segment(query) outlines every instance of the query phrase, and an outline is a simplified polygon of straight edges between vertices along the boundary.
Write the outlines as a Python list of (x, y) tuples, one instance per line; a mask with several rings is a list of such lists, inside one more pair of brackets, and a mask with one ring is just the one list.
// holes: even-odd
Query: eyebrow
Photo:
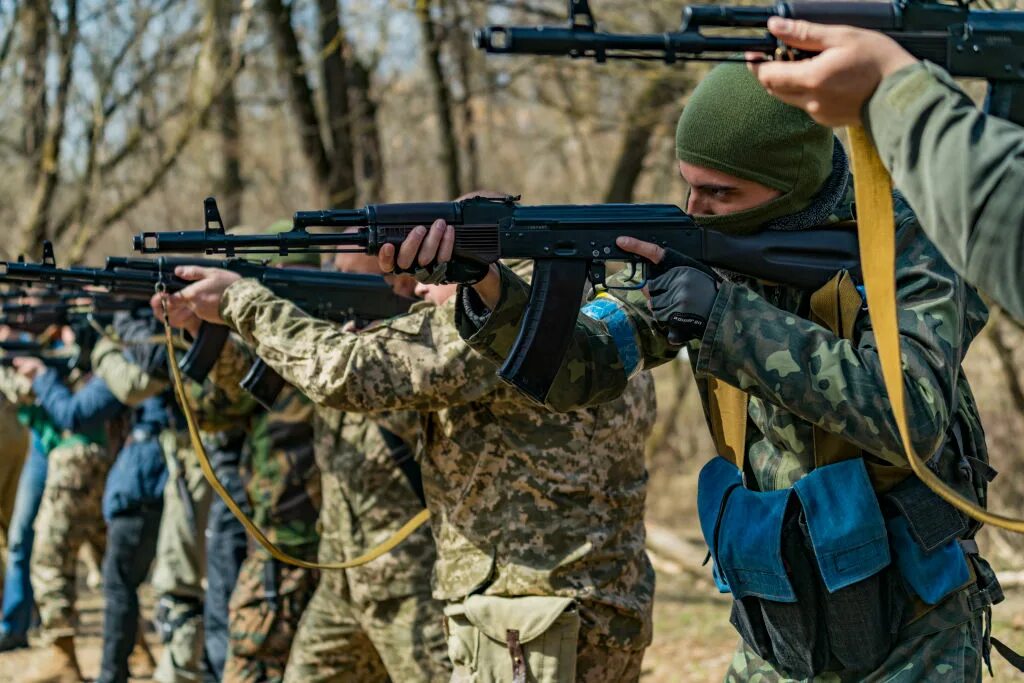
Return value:
[(708, 192), (725, 191), (732, 191), (737, 188), (734, 186), (719, 184), (707, 183), (709, 184), (703, 184), (692, 186), (699, 190)]

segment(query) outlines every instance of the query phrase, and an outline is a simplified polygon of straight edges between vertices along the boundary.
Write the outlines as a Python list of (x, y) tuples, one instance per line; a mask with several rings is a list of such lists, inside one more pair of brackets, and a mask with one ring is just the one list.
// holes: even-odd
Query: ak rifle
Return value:
[[(174, 275), (176, 267), (185, 266), (225, 269), (258, 281), (279, 296), (288, 299), (312, 316), (337, 322), (354, 322), (362, 324), (403, 314), (414, 301), (395, 294), (383, 277), (375, 275), (326, 272), (311, 269), (281, 268), (242, 259), (161, 258), (153, 259), (109, 257), (104, 268), (57, 267), (52, 243), (46, 242), (41, 263), (0, 262), (0, 283), (39, 284), (59, 288), (101, 287), (110, 295), (147, 301), (159, 290), (173, 293), (193, 284)], [(203, 381), (216, 361), (229, 335), (227, 327), (203, 323), (188, 353), (181, 360), (182, 371), (194, 381)], [(242, 385), (264, 403), (270, 403), (283, 384), (262, 362), (257, 362)]]
[[(607, 262), (625, 262), (642, 267), (643, 260), (616, 247), (617, 236), (629, 236), (677, 250), (710, 266), (785, 285), (817, 290), (841, 270), (859, 271), (859, 254), (856, 233), (847, 226), (790, 232), (766, 232), (745, 236), (732, 236), (699, 227), (690, 216), (674, 205), (639, 204), (521, 206), (513, 196), (500, 199), (476, 197), (453, 202), (371, 205), (362, 209), (297, 212), (290, 232), (252, 235), (225, 233), (213, 198), (205, 201), (206, 228), (199, 231), (143, 233), (134, 237), (134, 249), (143, 253), (269, 254), (354, 252), (377, 253), (383, 244), (400, 244), (416, 225), (429, 225), (439, 217), (455, 228), (455, 256), (487, 264), (502, 259), (531, 259), (535, 262), (530, 302), (513, 349), (498, 375), (538, 400), (544, 400), (565, 354), (588, 279), (595, 286), (605, 285)], [(358, 230), (323, 233), (307, 230), (314, 227)]]
[(1024, 126), (1024, 71), (1021, 67), (1021, 54), (1024, 49), (1024, 11), (972, 9), (969, 2), (938, 2), (927, 0), (864, 1), (800, 0), (764, 5), (683, 5), (681, 26), (678, 30), (651, 34), (606, 32), (599, 30), (588, 0), (568, 0), (568, 24), (549, 26), (492, 26), (478, 30), (475, 37), (476, 46), (490, 54), (557, 56), (604, 62), (608, 60), (660, 61), (669, 64), (690, 61), (744, 61), (743, 52), (760, 53), (766, 59), (793, 59), (807, 55), (787, 47), (767, 31), (768, 18), (781, 17), (825, 24), (847, 25), (885, 33), (916, 58), (936, 63), (956, 77), (985, 79), (989, 84), (986, 112)]

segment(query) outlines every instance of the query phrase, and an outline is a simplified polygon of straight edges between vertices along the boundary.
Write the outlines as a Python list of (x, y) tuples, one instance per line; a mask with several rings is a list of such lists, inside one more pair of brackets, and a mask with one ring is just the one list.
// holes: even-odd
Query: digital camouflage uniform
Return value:
[[(430, 595), (430, 578), (436, 555), (428, 524), (423, 526), (389, 553), (366, 566), (342, 571), (325, 571), (299, 625), (286, 670), (287, 681), (381, 681), (390, 680), (407, 682), (447, 680), (451, 672), (442, 625), (442, 605)], [(381, 431), (382, 425), (408, 445), (418, 442), (419, 417), (414, 413), (379, 413), (369, 417), (318, 406), (314, 420), (316, 461), (322, 484), (320, 562), (334, 562), (354, 559), (389, 537), (421, 509), (420, 499), (398, 465)], [(236, 386), (251, 362), (247, 351), (228, 344), (210, 376), (220, 387)]]
[(946, 72), (930, 63), (919, 63), (903, 68), (884, 79), (864, 109), (864, 122), (896, 184), (918, 215), (925, 231), (950, 263), (970, 281), (988, 292), (1018, 320), (1024, 320), (1024, 203), (1019, 200), (1024, 183), (1024, 166), (1021, 162), (1024, 134), (1019, 126), (982, 113)]
[[(224, 318), (267, 363), (316, 402), (341, 410), (366, 413), (395, 410), (420, 410), (424, 444), (421, 461), (427, 504), (431, 511), (438, 556), (434, 573), (434, 597), (448, 602), (449, 654), (455, 665), (455, 681), (476, 673), (478, 680), (511, 680), (512, 660), (500, 623), (519, 623), (527, 616), (544, 616), (545, 629), (523, 647), (531, 663), (542, 647), (553, 646), (552, 660), (585, 681), (625, 680), (638, 678), (643, 651), (650, 640), (654, 574), (644, 550), (643, 514), (646, 486), (642, 443), (654, 423), (654, 388), (648, 375), (633, 380), (620, 400), (563, 416), (537, 407), (497, 381), (492, 364), (472, 352), (458, 337), (453, 306), (417, 305), (406, 315), (356, 334), (344, 332), (340, 326), (313, 319), (253, 281), (243, 280), (227, 288), (221, 307)], [(465, 636), (496, 654), (490, 670), (480, 670)], [(476, 641), (467, 621), (484, 630), (498, 623), (501, 638)], [(548, 632), (562, 640), (552, 645), (544, 640)]]
[[(735, 276), (722, 283), (702, 340), (690, 344), (689, 354), (706, 409), (711, 377), (749, 392), (746, 458), (758, 491), (787, 489), (814, 468), (814, 425), (840, 436), (867, 452), (874, 462), (906, 466), (899, 436), (885, 393), (869, 316), (859, 315), (852, 342), (806, 319), (809, 293), (791, 288), (768, 286)], [(924, 237), (905, 203), (897, 201), (901, 250), (897, 259), (899, 321), (908, 393), (908, 416), (915, 448), (924, 453), (960, 447), (945, 435), (958, 422), (968, 449), (984, 458), (984, 439), (976, 407), (960, 365), (969, 344), (988, 318), (985, 306)], [(643, 291), (611, 290), (597, 295), (615, 305), (614, 322), (628, 322), (630, 341), (612, 335), (605, 323), (580, 314), (565, 364), (546, 401), (560, 411), (608, 400), (622, 392), (630, 375), (675, 358), (678, 348), (671, 347), (651, 314)], [(911, 624), (908, 614), (889, 659), (870, 675), (825, 674), (820, 680), (964, 681), (980, 677), (981, 621), (984, 598), (973, 587), (954, 594), (938, 607)], [(471, 346), (497, 362), (507, 355), (529, 296), (529, 286), (503, 267), (501, 302), (479, 328), (467, 315), (460, 318), (462, 332)], [(787, 680), (741, 644), (726, 681), (778, 681)], [(475, 295), (463, 288), (459, 300), (473, 311)], [(832, 220), (851, 218), (848, 198)]]

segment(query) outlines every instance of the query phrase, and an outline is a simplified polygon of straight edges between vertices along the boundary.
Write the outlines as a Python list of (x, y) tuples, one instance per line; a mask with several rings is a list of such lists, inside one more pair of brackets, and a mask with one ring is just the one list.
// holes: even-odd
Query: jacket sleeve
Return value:
[(1020, 201), (1024, 180), (1024, 128), (982, 113), (945, 72), (930, 64), (920, 63), (903, 69), (884, 80), (865, 108), (865, 122), (898, 189), (906, 196), (928, 234), (956, 270), (991, 295), (1015, 317), (1024, 320), (1024, 202)]
[(34, 400), (31, 383), (28, 379), (20, 374), (12, 367), (0, 366), (0, 392), (10, 403), (18, 405), (31, 405)]
[(33, 389), (37, 398), (37, 404), (46, 411), (57, 428), (75, 432), (92, 431), (103, 427), (105, 423), (122, 413), (126, 408), (110, 390), (104, 381), (98, 377), (93, 377), (78, 391), (73, 393), (61, 380), (56, 371), (50, 369), (38, 376), (33, 382)]
[[(670, 347), (650, 314), (645, 294), (639, 289), (612, 289), (595, 293), (582, 308), (577, 318), (565, 359), (545, 400), (547, 406), (561, 413), (613, 400), (621, 396), (630, 378), (637, 373), (668, 361), (676, 356), (679, 349)], [(510, 269), (500, 265), (501, 293), (498, 304), (493, 311), (486, 311), (472, 288), (460, 287), (456, 310), (459, 333), (472, 348), (495, 364), (503, 363), (512, 348), (530, 296), (530, 286)], [(628, 285), (624, 278), (613, 277), (609, 279), (612, 286)]]
[[(879, 357), (869, 315), (859, 316), (853, 341), (836, 337), (830, 330), (778, 308), (746, 286), (723, 283), (694, 365), (697, 375), (711, 375), (778, 406), (897, 465), (906, 464), (902, 444), (885, 389)], [(911, 439), (918, 453), (930, 455), (942, 446), (954, 410), (961, 363), (969, 342), (987, 313), (977, 294), (959, 277), (924, 236), (919, 234), (897, 257), (897, 293), (898, 319)]]
[(408, 314), (356, 333), (344, 331), (340, 325), (310, 317), (289, 301), (276, 296), (253, 280), (241, 280), (227, 289), (221, 304), (222, 317), (267, 364), (316, 403), (343, 410), (370, 412), (393, 410), (434, 410), (472, 402), (493, 390), (496, 382), (492, 365), (471, 351), (461, 340), (454, 328), (451, 304), (442, 308), (420, 303)]
[(107, 339), (102, 339), (96, 346), (92, 355), (92, 362), (95, 375), (103, 379), (107, 387), (120, 403), (133, 408), (139, 406), (146, 400), (163, 392), (168, 386), (167, 381), (148, 373), (141, 367), (128, 359), (118, 345)]

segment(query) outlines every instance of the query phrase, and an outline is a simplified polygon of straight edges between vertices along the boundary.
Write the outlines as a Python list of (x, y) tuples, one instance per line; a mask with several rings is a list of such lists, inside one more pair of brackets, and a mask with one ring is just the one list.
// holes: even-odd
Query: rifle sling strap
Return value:
[(909, 464), (915, 475), (935, 493), (965, 514), (981, 522), (1019, 533), (1024, 533), (1024, 520), (992, 513), (957, 493), (928, 468), (912, 444), (906, 410), (899, 331), (897, 317), (895, 267), (896, 250), (891, 179), (866, 131), (859, 126), (848, 129), (855, 188), (862, 270), (870, 314), (885, 385)]
[(275, 545), (236, 504), (216, 475), (203, 445), (192, 408), (185, 389), (180, 370), (174, 353), (172, 332), (165, 311), (164, 322), (168, 361), (173, 387), (185, 418), (192, 446), (195, 451), (202, 473), (216, 493), (247, 531), (276, 561), (302, 568), (320, 570), (344, 570), (364, 565), (388, 553), (429, 519), (429, 510), (423, 509), (387, 540), (360, 556), (348, 561), (323, 563), (305, 561), (287, 554)]

